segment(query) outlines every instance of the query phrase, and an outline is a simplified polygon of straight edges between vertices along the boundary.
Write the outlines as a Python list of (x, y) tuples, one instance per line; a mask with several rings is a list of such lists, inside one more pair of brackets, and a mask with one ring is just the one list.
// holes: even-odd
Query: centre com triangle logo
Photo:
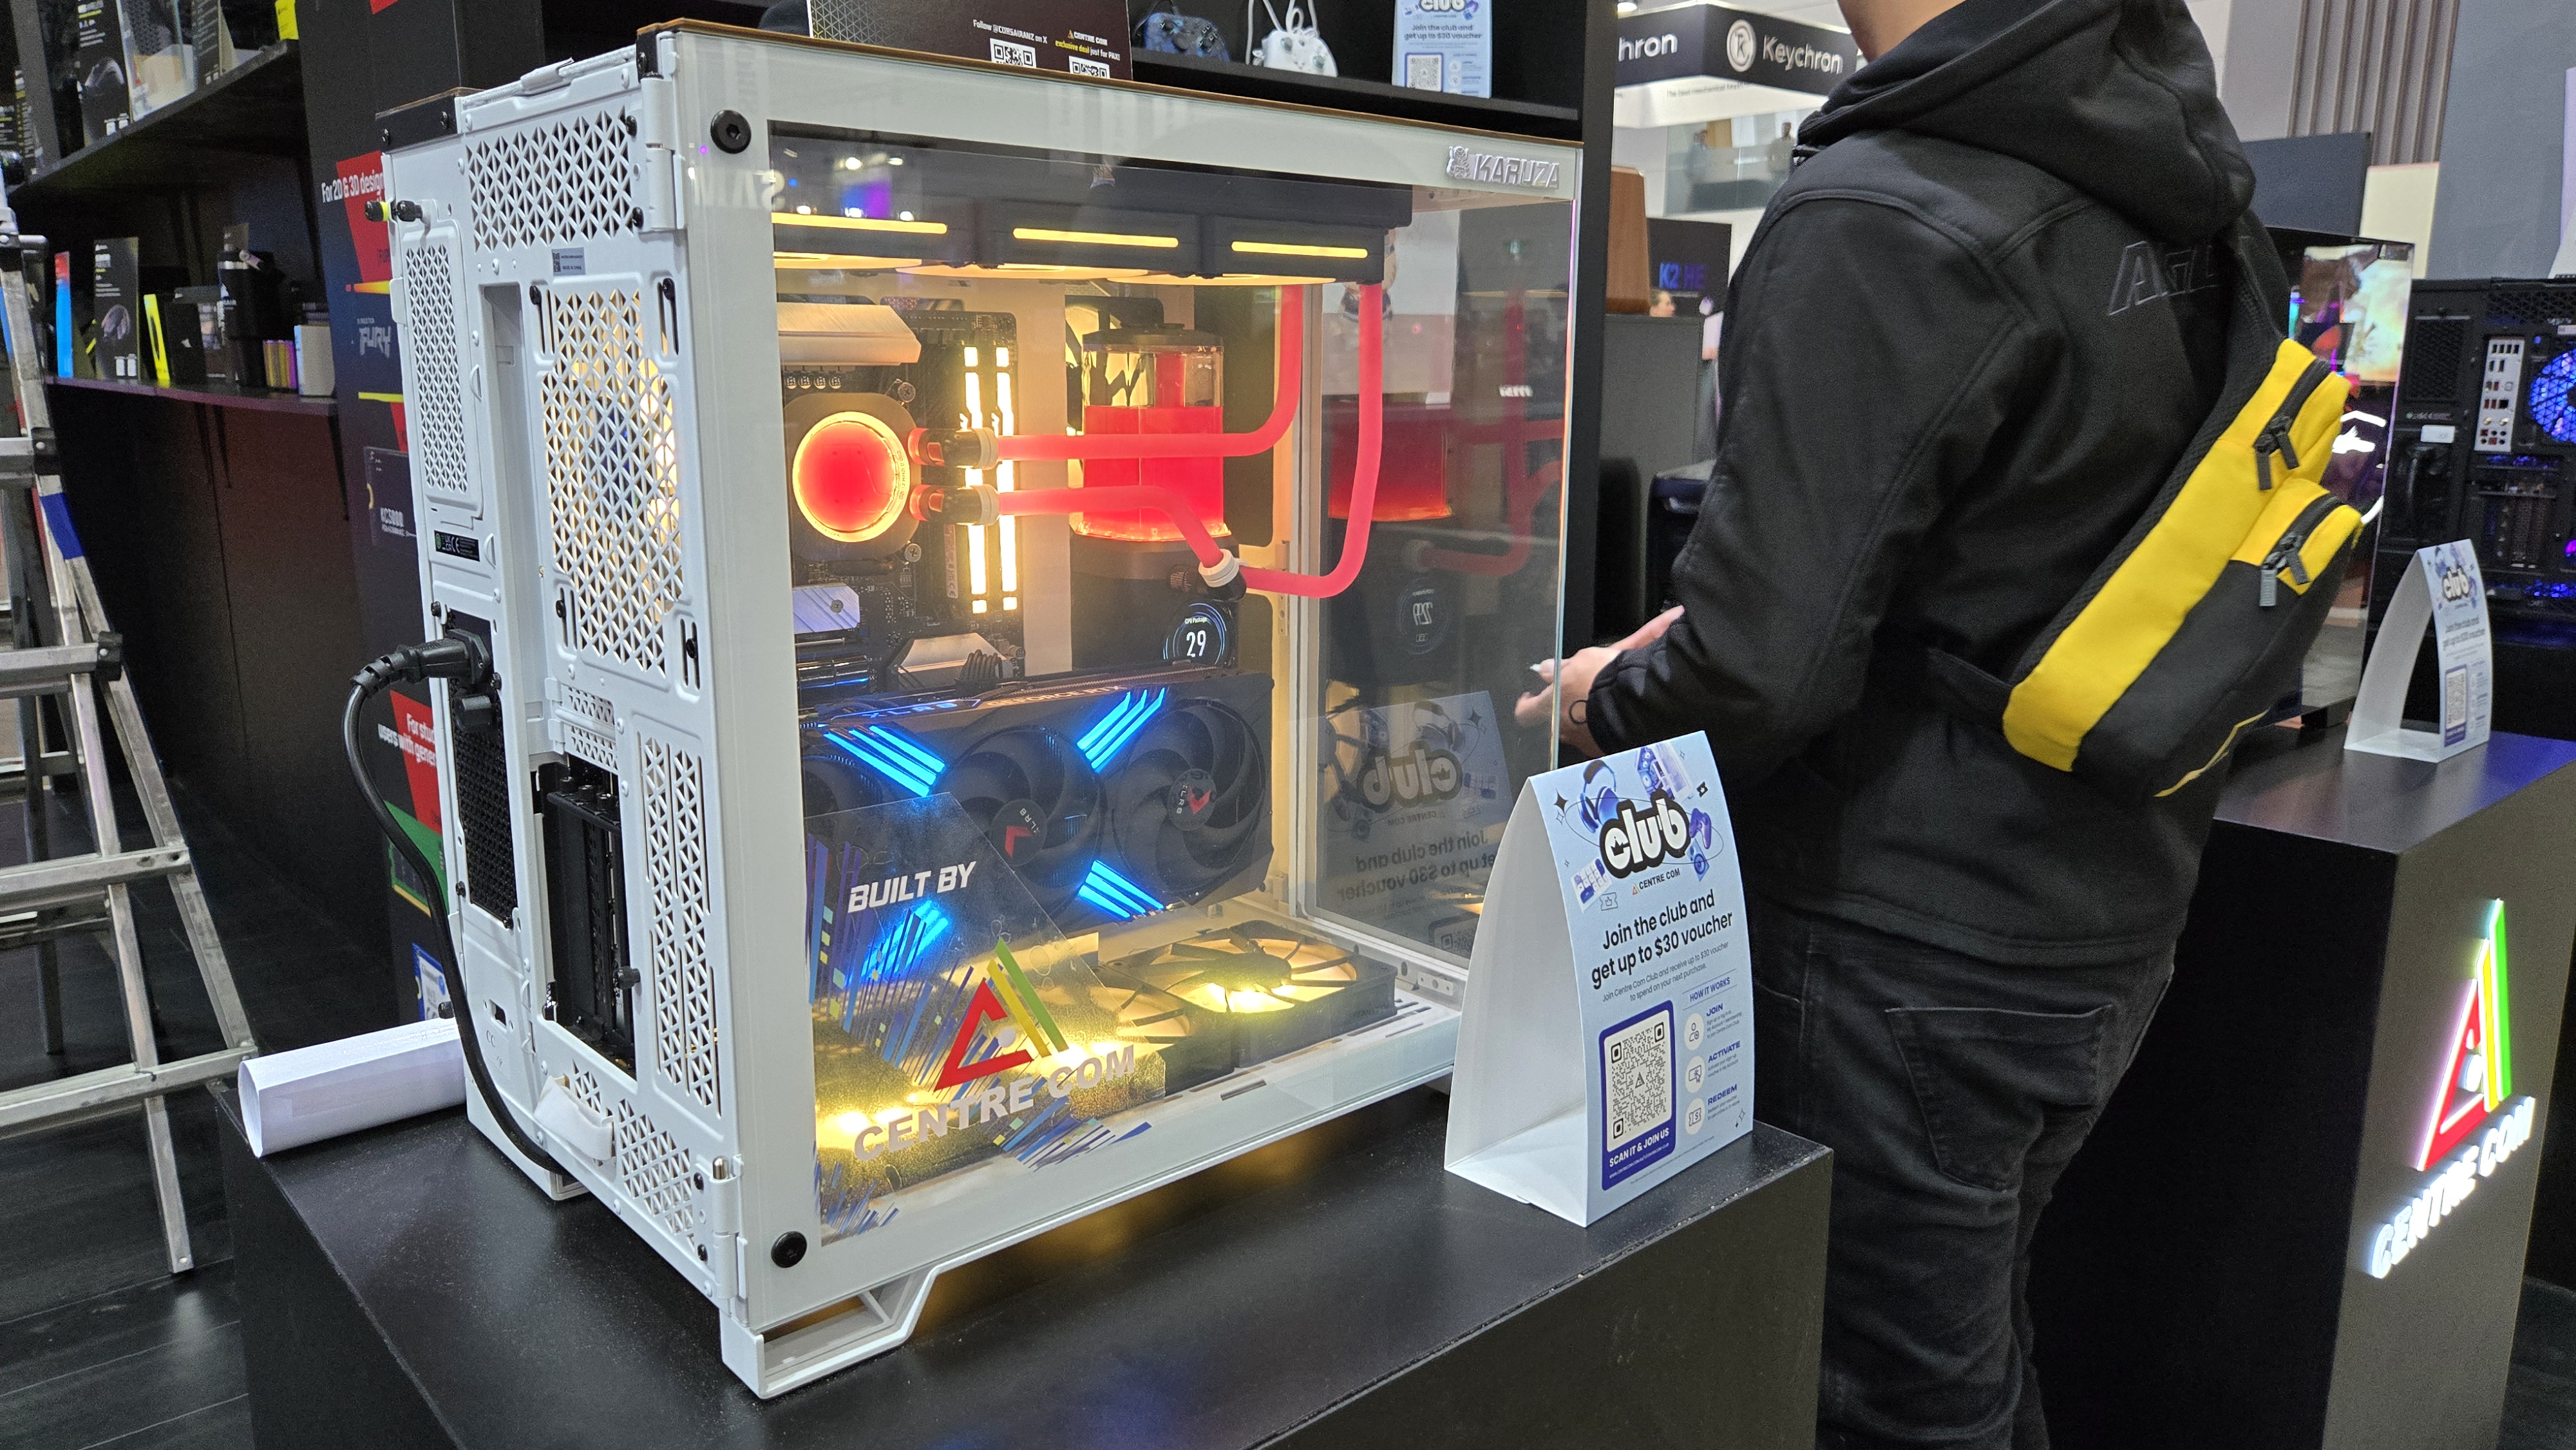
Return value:
[(2499, 899), (2490, 905), (2486, 938), (2479, 948), (2475, 974), (2464, 990), (2464, 1000), (2447, 1059), (2447, 1070), (2434, 1094), (2422, 1148), (2415, 1165), (2418, 1171), (2429, 1171), (2434, 1163), (2473, 1135), (2509, 1098), (2513, 1089), (2505, 907)]
[[(1042, 1047), (1050, 1053), (1065, 1052), (1068, 1042), (1014, 957), (1005, 938), (995, 942), (993, 963), (985, 968), (931, 1089), (939, 1091), (1028, 1065), (1035, 1059), (1031, 1047)], [(1019, 1029), (1023, 1046), (969, 1063), (968, 1055), (985, 1024), (1007, 1022)]]

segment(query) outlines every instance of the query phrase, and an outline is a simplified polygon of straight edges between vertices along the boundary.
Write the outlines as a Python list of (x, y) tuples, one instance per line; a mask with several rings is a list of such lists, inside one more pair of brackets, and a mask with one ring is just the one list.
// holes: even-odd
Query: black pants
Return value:
[(2046, 1445), (2024, 1290), (2034, 1227), (2055, 1186), (2127, 1067), (2172, 974), (2172, 952), (2106, 966), (2043, 968), (2001, 966), (1756, 899), (1749, 911), (1755, 966), (1757, 1116), (1835, 1151), (1818, 1440), (1819, 1450), (1878, 1450), (1882, 1447), (2043, 1450)]

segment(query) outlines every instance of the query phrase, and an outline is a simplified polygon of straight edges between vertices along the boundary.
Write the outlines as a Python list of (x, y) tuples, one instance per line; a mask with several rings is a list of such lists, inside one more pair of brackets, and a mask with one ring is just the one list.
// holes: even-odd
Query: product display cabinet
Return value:
[(726, 1362), (764, 1396), (902, 1342), (941, 1270), (1447, 1071), (1484, 876), (1520, 780), (1553, 764), (1547, 732), (1513, 726), (1511, 705), (1557, 648), (1563, 573), (1560, 493), (1579, 150), (1557, 143), (684, 24), (610, 55), (392, 117), (387, 168), (428, 630), (486, 639), (499, 683), (437, 706), (463, 1015), (511, 1106), (572, 1176), (540, 1183), (595, 1193), (717, 1306)]

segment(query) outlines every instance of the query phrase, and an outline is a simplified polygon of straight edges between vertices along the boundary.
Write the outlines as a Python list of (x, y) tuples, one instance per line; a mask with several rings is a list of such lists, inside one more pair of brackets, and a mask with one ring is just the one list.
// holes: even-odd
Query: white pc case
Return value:
[(714, 1303), (726, 1362), (765, 1397), (902, 1342), (940, 1271), (1447, 1071), (1483, 879), (1520, 780), (1553, 764), (1550, 733), (1511, 718), (1559, 635), (1563, 430), (1578, 151), (1568, 145), (686, 24), (435, 108), (434, 138), (388, 152), (390, 223), (427, 629), (483, 636), (500, 680), (487, 696), (437, 700), (446, 865), (466, 1016), (505, 1099), (571, 1178), (527, 1170), (556, 1196), (592, 1191)]

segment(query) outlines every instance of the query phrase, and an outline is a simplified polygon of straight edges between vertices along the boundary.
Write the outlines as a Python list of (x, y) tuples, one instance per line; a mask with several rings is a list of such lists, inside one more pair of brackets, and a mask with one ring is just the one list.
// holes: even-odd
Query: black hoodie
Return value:
[(2009, 965), (2100, 962), (2159, 951), (2180, 929), (2218, 781), (2136, 808), (2012, 751), (1998, 732), (1944, 715), (1884, 665), (1918, 641), (1942, 647), (2001, 677), (2139, 517), (2217, 401), (2231, 288), (2254, 285), (2271, 304), (2280, 278), (2240, 277), (2212, 244), (2246, 212), (2252, 174), (2218, 101), (2209, 53), (2179, 0), (1965, 0), (1856, 73), (1801, 130), (1804, 159), (1768, 208), (1733, 282), (1720, 370), (1726, 408), (1713, 485), (1673, 581), (1686, 613), (1658, 645), (1626, 653), (1600, 675), (1588, 707), (1595, 739), (1612, 749), (1704, 729), (1725, 775), (1750, 885), (1761, 894)]

